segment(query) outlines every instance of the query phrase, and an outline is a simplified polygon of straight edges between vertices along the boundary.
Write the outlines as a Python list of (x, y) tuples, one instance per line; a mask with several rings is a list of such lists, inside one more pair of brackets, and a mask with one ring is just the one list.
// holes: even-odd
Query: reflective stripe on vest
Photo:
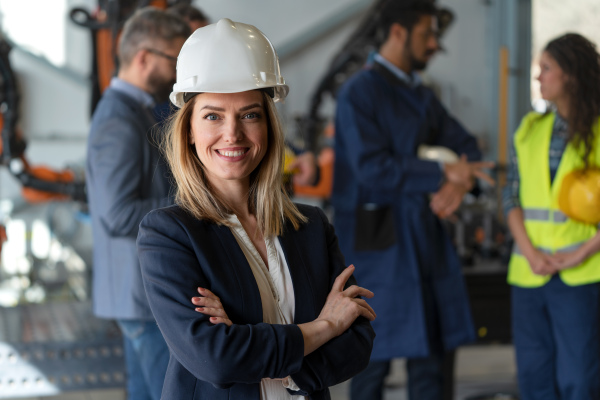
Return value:
[[(568, 246), (556, 249), (554, 251), (551, 249), (543, 247), (537, 247), (537, 251), (538, 250), (543, 253), (547, 254), (562, 253), (566, 253), (577, 250), (578, 248), (582, 246), (585, 242), (582, 242)], [(522, 253), (516, 244), (513, 246), (513, 250), (511, 254), (522, 255)]]
[(546, 209), (536, 208), (523, 208), (523, 215), (525, 220), (530, 221), (545, 221), (556, 223), (563, 223), (567, 221), (568, 217), (561, 211), (555, 210), (552, 214), (552, 220), (550, 221), (550, 210)]

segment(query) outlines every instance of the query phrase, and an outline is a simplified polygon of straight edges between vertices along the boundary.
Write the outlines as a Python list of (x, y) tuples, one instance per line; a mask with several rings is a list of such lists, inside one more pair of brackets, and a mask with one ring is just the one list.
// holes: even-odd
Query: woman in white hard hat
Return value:
[(280, 74), (277, 56), (269, 40), (256, 27), (224, 19), (198, 30), (185, 43), (178, 57), (177, 80), (171, 99), (180, 109), (174, 117), (165, 150), (177, 187), (175, 206), (154, 211), (146, 216), (140, 227), (138, 247), (143, 278), (150, 306), (172, 354), (163, 390), (163, 399), (329, 399), (328, 387), (348, 379), (368, 365), (374, 334), (369, 322), (376, 314), (360, 296), (371, 297), (371, 292), (355, 285), (352, 266), (345, 268), (332, 226), (319, 208), (292, 204), (282, 185), (283, 137), (274, 103), (287, 95), (288, 88)]
[(599, 329), (600, 235), (597, 230), (600, 220), (592, 218), (600, 206), (600, 190), (590, 191), (593, 206), (587, 211), (579, 204), (568, 205), (568, 209), (575, 207), (576, 214), (561, 207), (561, 192), (572, 190), (567, 186), (573, 173), (582, 177), (596, 174), (600, 163), (600, 57), (594, 44), (579, 34), (567, 34), (549, 42), (541, 55), (539, 80), (542, 97), (554, 106), (544, 114), (532, 112), (525, 116), (514, 137), (504, 202), (509, 226), (515, 240), (515, 245), (509, 266), (508, 281), (512, 286), (513, 334), (516, 353), (520, 391), (522, 400), (541, 399), (600, 399), (600, 333)]

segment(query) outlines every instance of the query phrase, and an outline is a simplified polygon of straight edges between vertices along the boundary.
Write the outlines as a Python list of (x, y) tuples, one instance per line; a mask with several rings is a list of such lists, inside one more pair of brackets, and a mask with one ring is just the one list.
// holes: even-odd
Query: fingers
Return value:
[(469, 162), (469, 165), (473, 168), (478, 170), (483, 169), (490, 169), (495, 167), (495, 162), (489, 161), (476, 161), (472, 162)]
[(451, 215), (461, 204), (464, 193), (464, 189), (459, 189), (451, 183), (447, 183), (442, 189), (433, 196), (430, 203), (430, 207), (437, 216), (441, 218), (445, 218)]
[(460, 159), (460, 163), (468, 164), (468, 167), (470, 171), (470, 175), (481, 179), (493, 186), (495, 185), (495, 181), (487, 174), (480, 170), (485, 169), (490, 169), (495, 166), (495, 162), (489, 161), (480, 161), (468, 162), (466, 154), (462, 154)]
[(347, 281), (349, 278), (353, 273), (355, 269), (354, 265), (350, 265), (342, 271), (338, 277), (335, 280), (332, 286), (331, 292), (341, 292), (343, 291)]
[(227, 314), (226, 313), (223, 308), (207, 307), (196, 307), (195, 310), (196, 311), (209, 316), (228, 318)]
[(485, 181), (491, 185), (491, 186), (495, 186), (495, 180), (489, 176), (489, 175), (482, 171), (478, 170), (474, 170), (473, 173), (474, 176)]
[[(198, 287), (197, 290), (203, 297), (194, 297), (191, 299), (192, 303), (196, 306), (195, 311), (202, 313), (211, 317), (218, 318), (219, 322), (216, 323), (228, 323), (225, 321), (229, 321), (228, 325), (230, 326), (231, 322), (218, 296), (217, 296), (209, 290), (205, 288)], [(211, 318), (211, 322), (213, 322)]]
[(192, 303), (197, 306), (203, 307), (222, 308), (224, 307), (222, 305), (219, 299), (216, 300), (211, 298), (205, 297), (193, 297), (192, 299)]
[[(431, 200), (430, 205), (432, 211), (436, 214), (440, 213), (443, 210), (449, 207), (456, 202), (456, 196), (450, 193), (446, 193), (446, 191), (442, 191), (444, 192), (439, 192), (434, 195)], [(463, 198), (459, 198), (459, 205), (461, 200)]]
[(215, 299), (220, 301), (220, 298), (217, 296), (212, 292), (209, 289), (198, 287), (197, 290), (202, 296), (209, 298)]
[(372, 308), (365, 300), (361, 299), (354, 299), (354, 300), (357, 304), (359, 306), (359, 310), (360, 316), (367, 318), (369, 321), (373, 321), (376, 317), (376, 313), (375, 312)]
[(451, 202), (447, 203), (443, 208), (439, 209), (436, 213), (438, 217), (443, 219), (451, 215), (459, 208), (462, 201), (462, 197), (454, 197)]
[(225, 325), (230, 326), (232, 325), (232, 321), (226, 318), (216, 317), (211, 317), (210, 320), (210, 322), (216, 325), (220, 323), (227, 324)]
[(359, 296), (368, 298), (372, 298), (375, 294), (373, 292), (365, 288), (360, 287), (356, 285), (352, 285), (344, 290), (344, 295), (348, 296), (346, 297), (354, 298)]
[(556, 268), (546, 256), (545, 254), (542, 254), (540, 258), (533, 263), (531, 265), (532, 270), (535, 274), (543, 276), (550, 275), (556, 272)]

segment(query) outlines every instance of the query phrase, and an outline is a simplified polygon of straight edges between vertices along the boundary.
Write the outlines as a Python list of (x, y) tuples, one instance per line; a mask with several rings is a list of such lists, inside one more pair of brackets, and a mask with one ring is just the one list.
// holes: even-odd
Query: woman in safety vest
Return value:
[(349, 379), (368, 365), (375, 334), (369, 322), (375, 318), (374, 310), (359, 296), (372, 297), (374, 293), (355, 285), (352, 266), (346, 267), (333, 229), (321, 209), (292, 203), (283, 187), (284, 139), (274, 102), (285, 98), (289, 89), (280, 73), (277, 55), (269, 40), (254, 26), (223, 19), (216, 23), (196, 30), (184, 44), (178, 57), (176, 83), (169, 99), (180, 109), (174, 116), (163, 147), (176, 184), (176, 205), (151, 212), (142, 221), (137, 242), (144, 285), (150, 306), (171, 353), (162, 394), (162, 400), (208, 399), (271, 400), (329, 399), (328, 387)]
[[(600, 146), (598, 142), (600, 127), (600, 57), (594, 44), (579, 34), (567, 34), (549, 42), (541, 55), (539, 80), (542, 97), (554, 106), (544, 114), (532, 112), (525, 116), (514, 136), (506, 188), (504, 194), (504, 207), (515, 244), (509, 266), (508, 281), (512, 286), (512, 315), (519, 384), (522, 400), (585, 399), (600, 399), (600, 335), (599, 328), (600, 236), (597, 221), (587, 220), (585, 214), (579, 221), (565, 214), (559, 204), (559, 192), (569, 189), (564, 178), (574, 171), (596, 173), (600, 163)], [(576, 200), (569, 207), (585, 213)], [(594, 203), (600, 208), (600, 197)]]

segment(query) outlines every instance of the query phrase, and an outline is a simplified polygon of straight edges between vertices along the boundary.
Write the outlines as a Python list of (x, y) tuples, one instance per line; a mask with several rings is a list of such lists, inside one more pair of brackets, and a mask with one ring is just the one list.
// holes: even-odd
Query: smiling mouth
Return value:
[(231, 151), (225, 150), (216, 150), (216, 152), (222, 156), (232, 158), (238, 157), (244, 155), (247, 151), (247, 149), (242, 149), (244, 150), (235, 150)]

